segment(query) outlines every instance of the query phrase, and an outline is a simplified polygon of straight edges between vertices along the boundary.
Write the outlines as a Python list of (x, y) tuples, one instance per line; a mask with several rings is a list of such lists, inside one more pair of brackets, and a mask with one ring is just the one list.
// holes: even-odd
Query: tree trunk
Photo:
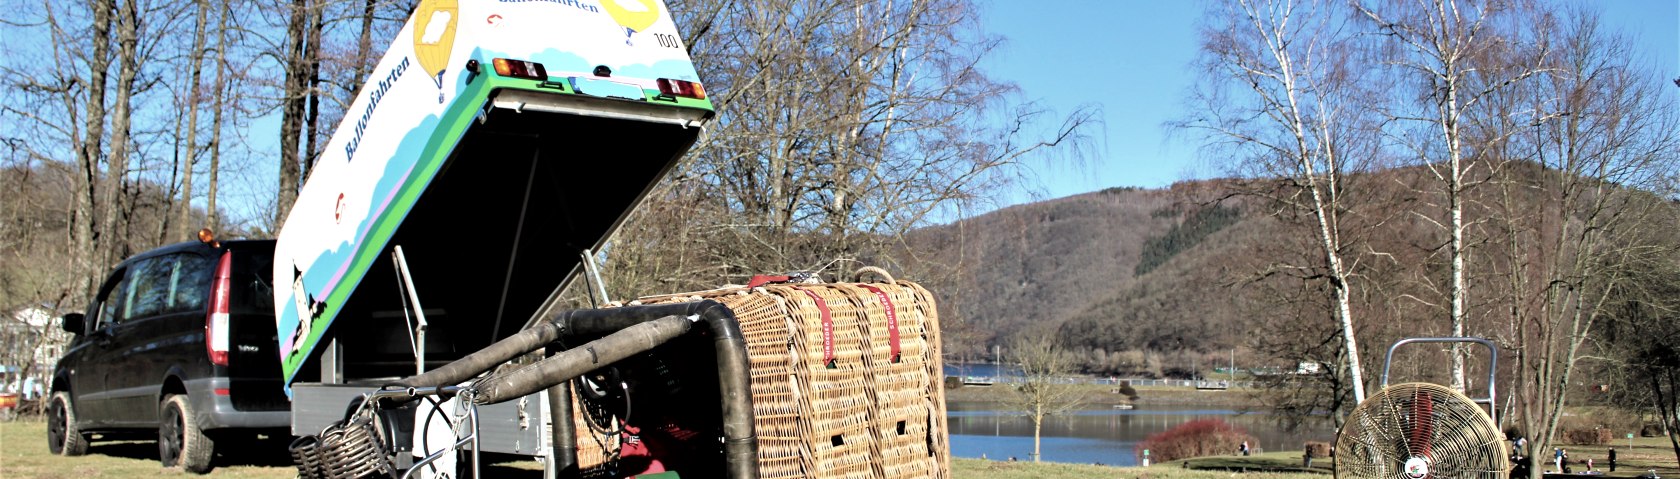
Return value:
[(129, 147), (132, 124), (131, 101), (140, 66), (138, 55), (139, 29), (138, 0), (126, 0), (121, 3), (120, 11), (116, 19), (116, 28), (118, 74), (111, 117), (111, 149), (107, 179), (101, 195), (106, 207), (101, 216), (100, 233), (102, 237), (100, 248), (104, 254), (101, 267), (113, 264), (126, 250), (126, 224), (117, 220), (123, 215), (130, 151)]
[(103, 174), (100, 167), (103, 155), (103, 140), (106, 119), (105, 104), (107, 76), (110, 65), (110, 36), (113, 8), (110, 0), (95, 0), (91, 5), (93, 21), (90, 41), (92, 51), (87, 60), (88, 75), (84, 85), (87, 91), (83, 136), (79, 140), (76, 154), (80, 169), (76, 179), (76, 201), (72, 215), (72, 242), (74, 246), (72, 253), (76, 274), (82, 278), (80, 292), (84, 295), (95, 287), (104, 264), (95, 264), (95, 250), (101, 243), (99, 225), (100, 210), (106, 207), (102, 197)]
[(217, 52), (216, 59), (217, 71), (215, 83), (216, 89), (212, 119), (212, 136), (209, 149), (210, 163), (208, 172), (206, 226), (220, 232), (218, 208), (219, 171), (223, 122), (223, 113), (227, 108), (227, 93), (231, 87), (227, 83), (227, 62), (226, 58), (227, 42), (227, 20), (231, 9), (224, 3), (219, 8), (217, 31)]
[(320, 131), (318, 124), (320, 105), (320, 54), (323, 25), (323, 5), (311, 5), (308, 21), (308, 30), (305, 51), (307, 58), (309, 85), (307, 92), (307, 109), (303, 126), (306, 137), (300, 180), (306, 181), (319, 153), (318, 139)]
[(1033, 451), (1032, 458), (1034, 463), (1041, 462), (1041, 448), (1042, 426), (1044, 419), (1043, 413), (1034, 414), (1033, 423), (1034, 421)]
[(181, 239), (188, 238), (193, 230), (193, 211), (191, 203), (193, 196), (193, 170), (198, 151), (197, 137), (198, 129), (198, 115), (200, 100), (201, 73), (205, 47), (207, 18), (210, 13), (209, 0), (197, 0), (197, 9), (191, 58), (190, 75), (187, 97), (184, 105), (188, 112), (187, 118), (186, 153), (182, 159), (180, 167), (182, 171), (180, 209), (177, 221), (175, 237)]
[(359, 94), (371, 71), (372, 65), (369, 60), (372, 46), (372, 28), (374, 19), (376, 0), (366, 0), (362, 12), (360, 30), (355, 58), (354, 73), (351, 79), (351, 99)]
[[(1680, 467), (1680, 429), (1675, 428), (1675, 424), (1680, 423), (1680, 408), (1675, 407), (1680, 403), (1680, 371), (1666, 367), (1648, 367), (1648, 373), (1651, 379), (1651, 387), (1654, 394), (1659, 420), (1666, 437), (1670, 440), (1671, 447), (1675, 457), (1676, 465)], [(1665, 393), (1665, 381), (1668, 386)]]
[(285, 59), (285, 75), (282, 91), (282, 117), (280, 137), (280, 161), (275, 214), (271, 231), (278, 231), (284, 222), (301, 186), (301, 170), (300, 143), (303, 132), (308, 83), (308, 51), (306, 47), (311, 6), (309, 0), (294, 0), (290, 8), (290, 16), (286, 36), (288, 48)]
[[(1451, 284), (1450, 288), (1452, 337), (1461, 337), (1465, 336), (1465, 298), (1468, 293), (1465, 282), (1464, 222), (1462, 201), (1464, 172), (1462, 162), (1461, 132), (1459, 122), (1458, 88), (1456, 63), (1449, 63), (1447, 76), (1445, 80), (1446, 99), (1441, 123), (1450, 155), (1448, 177), (1446, 187), (1449, 205), (1450, 227)], [(1459, 343), (1452, 343), (1451, 348), (1451, 387), (1461, 393), (1466, 390), (1465, 365), (1463, 353)]]

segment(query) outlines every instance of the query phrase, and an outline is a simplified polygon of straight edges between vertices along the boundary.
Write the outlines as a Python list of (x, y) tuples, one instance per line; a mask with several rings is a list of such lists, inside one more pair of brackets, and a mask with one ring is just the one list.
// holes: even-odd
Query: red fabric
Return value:
[(899, 333), (898, 320), (895, 307), (887, 294), (879, 288), (864, 284), (859, 284), (861, 287), (873, 292), (884, 307), (888, 323), (890, 347), (891, 351), (891, 362), (898, 362), (901, 360), (900, 337)]
[(818, 308), (821, 320), (823, 344), (823, 364), (827, 367), (833, 367), (836, 361), (835, 357), (833, 339), (833, 326), (831, 313), (825, 301), (817, 294), (813, 291), (801, 288), (800, 290), (807, 294), (810, 298), (814, 300)]
[[(622, 462), (626, 467), (643, 469), (638, 471), (626, 471), (632, 476), (658, 473), (666, 471), (662, 459), (668, 453), (662, 445), (649, 441), (649, 437), (640, 434), (641, 428), (629, 425), (625, 425), (621, 440), (620, 457)], [(645, 461), (645, 468), (637, 467)]]
[(789, 282), (791, 278), (785, 275), (755, 275), (750, 280), (748, 286), (750, 288), (754, 288), (762, 286), (766, 284), (775, 283), (782, 283)]

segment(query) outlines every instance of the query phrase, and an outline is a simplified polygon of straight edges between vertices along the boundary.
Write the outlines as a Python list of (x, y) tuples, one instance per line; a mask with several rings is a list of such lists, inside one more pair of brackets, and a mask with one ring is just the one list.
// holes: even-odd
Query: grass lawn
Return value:
[[(1150, 467), (1118, 467), (1075, 464), (989, 461), (974, 459), (953, 459), (953, 476), (958, 479), (1062, 479), (1085, 478), (1168, 479), (1230, 479), (1236, 472), (1246, 479), (1328, 479), (1331, 465), (1328, 460), (1315, 460), (1313, 469), (1302, 469), (1299, 451), (1283, 451), (1246, 456), (1215, 456), (1155, 464)], [(85, 457), (66, 457), (47, 454), (44, 422), (29, 419), (0, 423), (0, 478), (53, 478), (76, 479), (153, 477), (162, 476), (189, 478), (198, 477), (175, 469), (163, 469), (158, 462), (156, 444), (152, 441), (119, 441), (95, 442)], [(290, 479), (297, 476), (284, 450), (254, 451), (248, 448), (223, 451), (209, 477)], [(1624, 439), (1618, 447), (1620, 468), (1606, 477), (1633, 477), (1652, 468), (1665, 477), (1680, 476), (1667, 438), (1636, 438), (1634, 450), (1628, 450)], [(540, 478), (540, 466), (527, 458), (488, 464), (483, 477), (506, 478)], [(1580, 460), (1592, 455), (1602, 470), (1604, 446), (1572, 446), (1571, 459)]]
[[(16, 421), (0, 423), (0, 478), (54, 478), (77, 479), (112, 478), (138, 478), (160, 476), (196, 477), (177, 468), (165, 469), (158, 461), (158, 449), (155, 441), (120, 441), (96, 442), (91, 445), (87, 455), (80, 457), (67, 457), (48, 454), (45, 423), (38, 419), (23, 419)], [(294, 478), (296, 473), (283, 449), (276, 451), (241, 451), (218, 458), (217, 466), (210, 475), (216, 477), (239, 478)]]

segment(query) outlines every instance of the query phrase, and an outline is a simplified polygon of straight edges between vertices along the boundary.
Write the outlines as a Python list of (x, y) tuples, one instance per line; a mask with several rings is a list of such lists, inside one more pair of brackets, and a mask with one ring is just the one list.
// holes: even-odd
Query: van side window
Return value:
[(137, 264), (132, 279), (133, 285), (127, 314), (122, 316), (122, 320), (175, 313), (200, 312), (204, 306), (212, 272), (209, 259), (196, 254), (182, 253), (152, 258)]
[(210, 258), (193, 254), (176, 255), (169, 288), (171, 300), (166, 309), (167, 313), (202, 312), (207, 299), (215, 262)]
[(97, 300), (100, 306), (97, 312), (98, 316), (95, 322), (95, 329), (102, 329), (113, 325), (120, 319), (120, 314), (124, 312), (129, 294), (129, 281), (126, 269), (115, 271), (107, 281), (107, 288), (101, 291)]
[(122, 321), (153, 316), (163, 313), (172, 298), (169, 294), (169, 288), (176, 261), (177, 255), (170, 255), (147, 259), (137, 264), (134, 273), (130, 277), (133, 284), (129, 294), (130, 298), (126, 313), (120, 317)]

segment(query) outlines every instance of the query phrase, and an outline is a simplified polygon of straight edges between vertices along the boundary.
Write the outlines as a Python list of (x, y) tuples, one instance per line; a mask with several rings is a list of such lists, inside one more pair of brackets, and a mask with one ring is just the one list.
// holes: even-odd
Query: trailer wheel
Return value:
[(161, 404), (158, 442), (161, 462), (164, 467), (179, 467), (188, 472), (201, 474), (210, 471), (214, 447), (214, 442), (204, 434), (194, 419), (193, 409), (185, 395), (168, 395)]
[(68, 393), (61, 391), (53, 394), (48, 409), (48, 440), (49, 452), (56, 455), (73, 456), (79, 456), (85, 454), (88, 448), (88, 439), (77, 427), (75, 414)]

